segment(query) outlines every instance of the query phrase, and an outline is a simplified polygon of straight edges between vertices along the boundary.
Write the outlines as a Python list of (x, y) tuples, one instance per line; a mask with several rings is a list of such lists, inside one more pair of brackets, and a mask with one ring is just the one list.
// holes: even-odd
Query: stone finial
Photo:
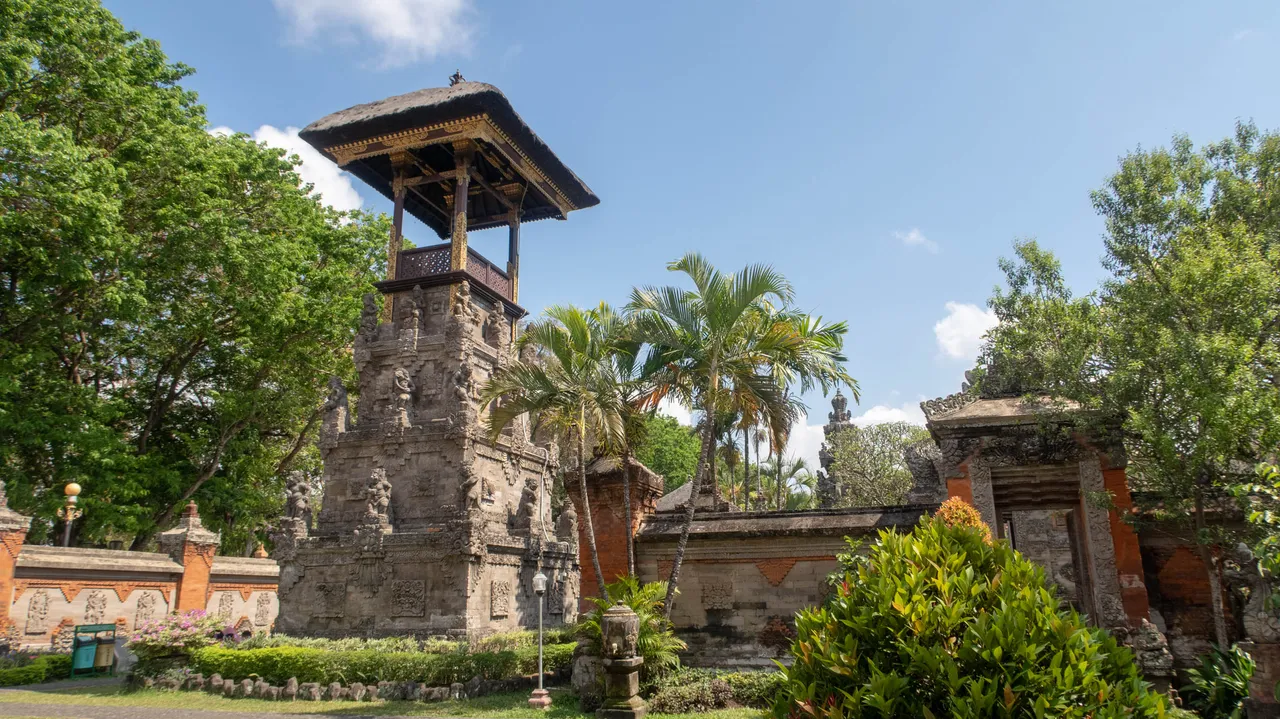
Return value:
[(375, 296), (371, 293), (367, 293), (363, 295), (363, 306), (360, 319), (360, 334), (370, 341), (376, 338), (378, 323), (379, 310)]
[(340, 377), (335, 375), (330, 377), (328, 382), (329, 392), (323, 408), (324, 414), (324, 422), (326, 430), (336, 433), (347, 432), (350, 428), (350, 410), (347, 390)]
[(179, 522), (175, 527), (160, 534), (158, 539), (161, 550), (181, 562), (184, 544), (191, 544), (203, 546), (216, 545), (220, 543), (220, 534), (204, 528), (195, 502), (191, 500), (186, 507)]
[(847, 409), (847, 399), (842, 393), (841, 389), (837, 387), (837, 391), (832, 400), (832, 406), (833, 410), (829, 415), (829, 421), (833, 424), (841, 424), (849, 422), (851, 418), (851, 414)]
[(267, 552), (262, 542), (258, 542), (255, 549), (252, 554), (252, 558), (264, 559), (269, 558), (268, 552)]

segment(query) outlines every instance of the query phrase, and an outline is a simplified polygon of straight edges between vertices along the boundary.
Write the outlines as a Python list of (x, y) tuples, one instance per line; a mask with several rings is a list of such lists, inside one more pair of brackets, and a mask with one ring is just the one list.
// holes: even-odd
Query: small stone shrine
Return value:
[[(531, 436), (528, 422), (517, 422), (493, 442), (483, 427), (488, 409), (479, 404), (480, 389), (496, 369), (521, 360), (512, 350), (519, 320), (527, 313), (518, 305), (519, 233), (522, 221), (565, 218), (569, 212), (598, 204), (598, 199), (534, 134), (495, 87), (454, 77), (449, 87), (426, 89), (341, 111), (309, 125), (299, 136), (394, 202), (387, 280), (377, 285), (383, 300), (367, 295), (353, 354), (359, 375), (358, 402), (351, 408), (344, 385), (335, 378), (330, 385), (320, 443), (324, 464), (324, 500), (313, 528), (306, 485), (300, 476), (290, 480), (287, 512), (275, 544), (281, 567), (279, 632), (318, 636), (468, 636), (537, 624), (537, 600), (531, 581), (539, 568), (548, 576), (547, 621), (554, 625), (574, 618), (578, 604), (579, 571), (575, 517), (553, 518), (546, 498), (559, 461), (556, 445)], [(468, 231), (507, 226), (510, 253), (504, 270), (467, 247)], [(406, 211), (439, 234), (445, 243), (402, 250), (402, 221)]]

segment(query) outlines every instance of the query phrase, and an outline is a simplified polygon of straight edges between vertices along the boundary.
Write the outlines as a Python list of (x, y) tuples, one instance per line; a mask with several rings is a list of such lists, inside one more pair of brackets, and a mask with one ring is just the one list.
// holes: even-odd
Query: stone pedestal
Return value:
[(547, 690), (543, 689), (534, 689), (527, 703), (533, 708), (545, 710), (551, 706), (552, 701)]
[(1249, 695), (1245, 703), (1246, 711), (1248, 719), (1280, 719), (1280, 702), (1276, 698), (1276, 686), (1280, 679), (1280, 643), (1247, 641), (1238, 643), (1238, 647), (1252, 656), (1257, 665), (1249, 685)]
[(639, 696), (639, 671), (644, 658), (637, 656), (639, 617), (628, 607), (620, 603), (606, 610), (601, 621), (603, 659), (602, 663), (605, 674), (605, 694), (603, 706), (596, 712), (598, 719), (638, 719), (646, 715), (648, 710), (647, 704)]

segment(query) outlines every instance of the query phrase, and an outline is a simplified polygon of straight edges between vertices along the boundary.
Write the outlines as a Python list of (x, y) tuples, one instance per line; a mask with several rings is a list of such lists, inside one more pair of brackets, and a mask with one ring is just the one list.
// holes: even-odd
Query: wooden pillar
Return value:
[[(403, 234), (402, 230), (405, 198), (407, 189), (404, 183), (405, 170), (408, 166), (409, 160), (407, 153), (392, 154), (393, 176), (392, 182), (393, 194), (393, 223), (390, 233), (387, 250), (387, 280), (396, 280), (398, 254), (403, 245)], [(384, 296), (383, 321), (392, 322), (393, 297), (389, 294)]]
[(453, 221), (451, 237), (451, 252), (450, 271), (464, 271), (467, 266), (467, 218), (471, 160), (474, 149), (472, 143), (463, 141), (454, 144), (455, 156), (456, 181), (453, 208)]
[(507, 265), (507, 273), (509, 277), (511, 289), (509, 298), (512, 303), (518, 304), (519, 258), (520, 224), (520, 213), (517, 209), (510, 212), (509, 227), (509, 257)]

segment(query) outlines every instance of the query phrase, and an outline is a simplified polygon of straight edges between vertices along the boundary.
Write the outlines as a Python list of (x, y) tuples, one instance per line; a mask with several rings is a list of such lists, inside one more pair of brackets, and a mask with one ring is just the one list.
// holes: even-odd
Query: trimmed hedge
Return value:
[[(235, 649), (209, 647), (198, 650), (193, 657), (193, 669), (206, 675), (219, 674), (225, 679), (261, 678), (271, 684), (284, 684), (291, 677), (303, 682), (326, 684), (333, 682), (373, 684), (379, 681), (420, 682), (435, 686), (466, 681), (476, 676), (486, 679), (505, 679), (537, 673), (537, 647), (524, 647), (511, 651), (476, 653), (433, 654), (422, 652), (384, 652), (372, 650), (338, 651), (301, 647), (279, 647), (252, 649)], [(575, 644), (551, 644), (544, 647), (544, 669), (548, 672), (563, 671), (572, 665)]]
[(11, 686), (40, 683), (41, 682), (69, 678), (71, 669), (71, 656), (66, 654), (49, 654), (38, 656), (28, 665), (8, 669), (0, 670), (0, 686)]

